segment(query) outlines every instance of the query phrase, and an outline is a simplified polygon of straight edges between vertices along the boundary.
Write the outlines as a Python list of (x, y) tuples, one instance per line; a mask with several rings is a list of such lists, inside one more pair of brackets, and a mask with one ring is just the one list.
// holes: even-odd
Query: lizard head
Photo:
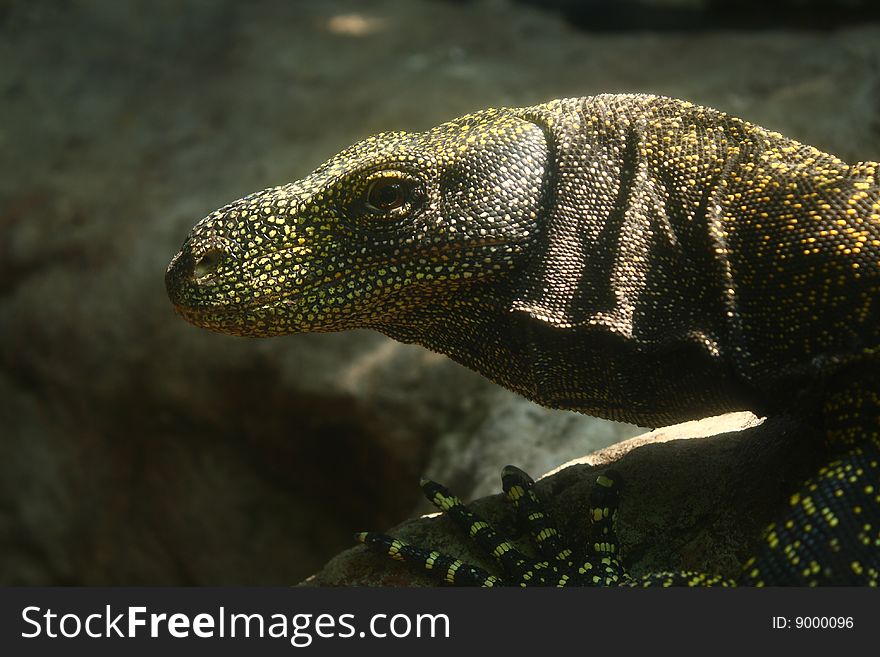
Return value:
[(252, 194), (209, 214), (196, 225), (166, 271), (166, 289), (179, 314), (195, 325), (225, 333), (254, 336), (392, 326), (408, 317), (424, 317), (441, 312), (458, 291), (473, 288), (488, 278), (510, 276), (535, 232), (544, 194), (548, 149), (543, 129), (504, 110), (486, 110), (421, 133), (391, 132), (370, 137), (339, 153), (302, 180)]

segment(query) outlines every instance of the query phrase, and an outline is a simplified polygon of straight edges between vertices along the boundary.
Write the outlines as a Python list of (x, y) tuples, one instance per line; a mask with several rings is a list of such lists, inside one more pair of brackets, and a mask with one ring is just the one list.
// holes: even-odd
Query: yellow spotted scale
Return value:
[[(827, 464), (792, 494), (788, 514), (768, 528), (762, 549), (744, 565), (740, 584), (877, 584), (880, 567), (880, 377), (878, 369), (880, 262), (880, 163), (867, 161), (850, 165), (827, 153), (715, 110), (659, 96), (623, 94), (556, 100), (534, 107), (487, 109), (419, 133), (389, 132), (367, 138), (335, 156), (301, 180), (253, 194), (211, 213), (196, 225), (165, 274), (168, 293), (179, 314), (196, 325), (233, 335), (260, 336), (367, 328), (440, 352), (540, 404), (655, 427), (745, 408), (763, 415), (791, 414), (820, 429), (825, 440), (804, 443)], [(502, 565), (502, 575), (482, 573), (452, 558), (369, 533), (361, 538), (399, 560), (411, 556), (445, 582), (480, 584), (716, 584), (723, 580), (706, 573), (656, 573), (634, 583), (619, 563), (611, 522), (614, 507), (594, 504), (593, 528), (601, 534), (585, 553), (564, 544), (531, 495), (527, 476), (506, 473), (508, 497), (521, 509), (542, 554), (538, 560), (527, 561), (436, 483), (425, 483), (426, 492)]]

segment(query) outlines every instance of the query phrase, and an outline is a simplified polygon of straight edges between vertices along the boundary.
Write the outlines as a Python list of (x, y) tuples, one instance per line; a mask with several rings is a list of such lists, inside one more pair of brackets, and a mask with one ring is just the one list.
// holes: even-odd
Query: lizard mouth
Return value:
[[(348, 270), (309, 279), (304, 270), (301, 283), (292, 288), (276, 290), (270, 288), (271, 283), (266, 284), (267, 292), (239, 300), (211, 298), (198, 294), (217, 282), (212, 279), (200, 279), (191, 254), (181, 250), (172, 260), (166, 273), (166, 288), (177, 313), (190, 323), (207, 328), (223, 326), (222, 332), (228, 332), (231, 326), (247, 326), (252, 316), (283, 309), (290, 309), (303, 306), (303, 300), (313, 297), (329, 296), (329, 290), (348, 287), (346, 282), (355, 278), (356, 274)], [(446, 245), (421, 252), (415, 251), (399, 254), (392, 258), (374, 258), (362, 262), (360, 271), (369, 272), (371, 280), (380, 277), (379, 270), (387, 270), (392, 277), (399, 274), (399, 268), (418, 260), (445, 262), (451, 260), (450, 256), (460, 252), (472, 250), (487, 250), (494, 255), (505, 246), (511, 251), (517, 250), (505, 240), (495, 239), (460, 245)], [(375, 287), (368, 295), (385, 294), (395, 289), (393, 285)], [(278, 252), (301, 250), (303, 247), (292, 247)], [(471, 272), (475, 280), (479, 277), (479, 269), (475, 269)], [(254, 289), (258, 291), (259, 281), (254, 277)], [(359, 251), (351, 256), (363, 257)]]

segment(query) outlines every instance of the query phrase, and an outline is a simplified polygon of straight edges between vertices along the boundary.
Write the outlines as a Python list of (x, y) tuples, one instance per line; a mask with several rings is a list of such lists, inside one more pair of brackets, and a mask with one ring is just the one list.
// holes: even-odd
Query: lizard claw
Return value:
[(515, 507), (520, 522), (528, 531), (539, 554), (537, 558), (518, 550), (487, 521), (473, 512), (444, 486), (428, 479), (421, 480), (422, 493), (445, 515), (467, 534), (480, 550), (494, 558), (505, 574), (500, 576), (441, 552), (413, 546), (401, 540), (381, 533), (363, 532), (356, 536), (358, 541), (391, 558), (422, 568), (441, 581), (449, 584), (479, 586), (580, 586), (613, 585), (627, 582), (628, 578), (619, 562), (613, 524), (616, 515), (617, 493), (616, 480), (610, 474), (598, 475), (590, 509), (590, 547), (577, 550), (570, 547), (556, 527), (534, 489), (534, 479), (518, 468), (507, 465), (502, 472), (502, 485), (508, 499)]

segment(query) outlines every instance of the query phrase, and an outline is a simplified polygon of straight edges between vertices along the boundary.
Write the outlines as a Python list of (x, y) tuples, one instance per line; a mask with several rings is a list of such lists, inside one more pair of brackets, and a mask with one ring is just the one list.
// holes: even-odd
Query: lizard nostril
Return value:
[(196, 262), (194, 266), (193, 272), (195, 279), (201, 279), (214, 274), (220, 266), (225, 257), (225, 253), (222, 249), (213, 248), (205, 252)]

